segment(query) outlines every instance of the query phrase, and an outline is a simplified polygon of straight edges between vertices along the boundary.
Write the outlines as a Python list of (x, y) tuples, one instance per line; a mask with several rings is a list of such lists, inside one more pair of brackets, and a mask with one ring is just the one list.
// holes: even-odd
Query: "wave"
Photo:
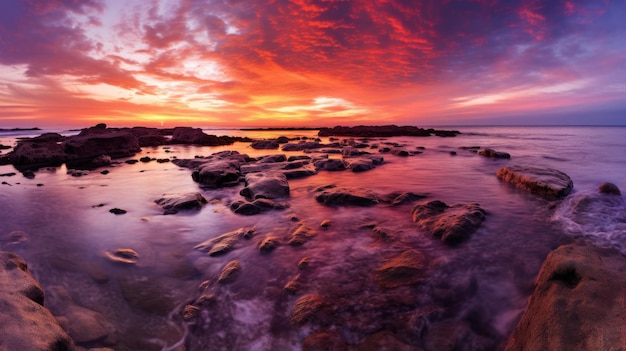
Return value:
[(563, 201), (556, 210), (553, 219), (561, 224), (566, 234), (578, 237), (583, 237), (589, 240), (596, 245), (615, 248), (626, 254), (626, 202), (622, 196), (596, 193), (577, 193), (570, 196)]

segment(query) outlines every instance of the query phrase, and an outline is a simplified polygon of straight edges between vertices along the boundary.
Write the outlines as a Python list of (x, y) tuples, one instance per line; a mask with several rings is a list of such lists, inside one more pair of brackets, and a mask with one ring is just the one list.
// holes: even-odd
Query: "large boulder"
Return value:
[(335, 185), (320, 186), (314, 190), (314, 196), (317, 201), (325, 205), (332, 206), (372, 206), (379, 203), (379, 198), (372, 192), (368, 190), (359, 188), (348, 188), (338, 187)]
[(566, 174), (558, 170), (544, 167), (526, 166), (506, 166), (497, 171), (497, 177), (511, 183), (516, 186), (527, 191), (544, 197), (551, 200), (565, 197), (573, 190), (573, 183), (570, 177)]
[(419, 228), (432, 237), (439, 238), (447, 244), (456, 244), (465, 240), (479, 228), (485, 218), (486, 213), (477, 203), (461, 204), (450, 206), (441, 201), (437, 200), (418, 204), (412, 208), (412, 218)]
[(506, 350), (512, 351), (531, 350), (565, 350), (572, 351), (595, 350), (621, 350), (626, 343), (626, 301), (624, 293), (626, 289), (626, 258), (619, 251), (586, 245), (569, 244), (560, 247), (549, 254), (540, 271), (534, 292), (531, 297), (527, 308), (510, 339)]
[(240, 194), (250, 199), (257, 199), (261, 198), (270, 199), (285, 197), (289, 196), (290, 191), (286, 176), (282, 173), (274, 172), (268, 173), (250, 173), (245, 176), (246, 187), (241, 190)]
[(61, 351), (75, 350), (72, 340), (61, 327), (50, 311), (43, 307), (44, 299), (44, 293), (40, 286), (29, 273), (25, 262), (15, 254), (7, 252), (0, 252), (0, 304), (1, 308), (0, 319), (0, 349), (5, 350)]

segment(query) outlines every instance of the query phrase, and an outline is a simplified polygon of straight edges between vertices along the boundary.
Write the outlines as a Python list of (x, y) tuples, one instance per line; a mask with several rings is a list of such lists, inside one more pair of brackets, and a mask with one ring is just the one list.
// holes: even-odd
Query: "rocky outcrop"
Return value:
[(26, 262), (16, 255), (8, 252), (0, 252), (0, 303), (2, 307), (0, 315), (0, 349), (5, 350), (61, 351), (75, 350), (72, 340), (61, 327), (50, 311), (43, 307), (44, 299), (44, 293), (41, 287), (33, 278), (28, 271)]
[(219, 136), (205, 134), (200, 128), (182, 127), (176, 127), (173, 131), (172, 137), (170, 141), (171, 144), (190, 144), (206, 146), (212, 146), (229, 145), (234, 143), (235, 139), (227, 136)]
[(510, 159), (511, 157), (509, 153), (496, 151), (492, 149), (488, 148), (477, 151), (479, 155), (490, 158), (501, 158)]
[(163, 194), (161, 198), (155, 200), (155, 203), (162, 207), (164, 210), (164, 214), (174, 214), (182, 210), (190, 210), (199, 209), (208, 202), (201, 193), (195, 192), (191, 193), (175, 194)]
[(223, 255), (235, 249), (236, 243), (241, 239), (251, 239), (255, 232), (255, 228), (244, 227), (233, 231), (222, 234), (215, 238), (210, 239), (199, 244), (194, 247), (197, 250), (207, 252), (211, 256)]
[(178, 166), (188, 168), (193, 170), (192, 175), (193, 180), (206, 186), (216, 188), (228, 186), (233, 186), (238, 184), (241, 176), (240, 168), (243, 163), (246, 162), (247, 156), (234, 151), (226, 151), (213, 154), (207, 157), (191, 159), (176, 159), (171, 161)]
[(566, 174), (555, 169), (541, 167), (527, 166), (508, 166), (500, 169), (497, 173), (497, 177), (511, 183), (516, 186), (527, 191), (544, 197), (551, 200), (565, 197), (573, 190), (573, 183), (570, 177)]
[(449, 206), (441, 201), (437, 200), (419, 204), (412, 208), (412, 218), (419, 228), (428, 235), (435, 238), (439, 238), (447, 244), (456, 244), (469, 238), (480, 226), (485, 219), (486, 213), (478, 204), (474, 203)]
[(229, 206), (234, 213), (244, 215), (254, 215), (266, 212), (275, 209), (280, 210), (284, 209), (289, 208), (289, 204), (285, 202), (279, 201), (275, 201), (268, 199), (260, 198), (253, 201), (245, 201), (241, 200), (235, 201)]
[(600, 185), (598, 189), (598, 192), (602, 194), (617, 195), (621, 195), (621, 192), (619, 188), (614, 184), (609, 182), (605, 182)]
[(102, 155), (108, 155), (113, 158), (118, 158), (131, 156), (140, 151), (141, 151), (137, 138), (130, 133), (92, 127), (83, 131), (79, 135), (67, 138), (63, 144), (64, 150), (68, 156), (68, 161), (80, 162), (89, 160)]
[(314, 190), (314, 196), (317, 201), (328, 206), (372, 206), (379, 203), (378, 197), (372, 192), (368, 190), (359, 188), (348, 188), (338, 187), (335, 185), (320, 186)]
[(316, 149), (324, 148), (330, 146), (321, 143), (315, 142), (301, 141), (297, 143), (288, 143), (282, 146), (280, 150), (287, 151), (300, 151)]
[(362, 126), (351, 127), (337, 126), (331, 128), (321, 128), (318, 134), (320, 136), (341, 136), (364, 137), (381, 137), (404, 136), (422, 136), (424, 137), (433, 135), (442, 136), (454, 136), (461, 133), (457, 131), (451, 131), (419, 128), (414, 126), (398, 126), (394, 125), (374, 126)]
[(284, 197), (288, 197), (290, 190), (287, 178), (284, 174), (276, 172), (272, 172), (270, 173), (251, 173), (246, 175), (245, 178), (246, 187), (239, 191), (241, 195), (249, 199), (260, 199), (258, 198), (272, 199)]
[(256, 140), (250, 144), (250, 147), (254, 149), (278, 149), (280, 145), (278, 141), (276, 140)]
[(595, 350), (618, 350), (626, 344), (626, 301), (623, 296), (626, 289), (626, 258), (618, 251), (585, 245), (570, 244), (559, 247), (549, 254), (540, 271), (534, 292), (531, 297), (527, 308), (510, 339), (506, 350), (511, 351), (534, 350), (565, 350), (572, 351)]
[(411, 285), (423, 281), (425, 278), (426, 261), (423, 255), (413, 250), (408, 250), (391, 259), (384, 265), (376, 269), (374, 273), (374, 278), (377, 283), (383, 287), (388, 288), (392, 288), (405, 285)]

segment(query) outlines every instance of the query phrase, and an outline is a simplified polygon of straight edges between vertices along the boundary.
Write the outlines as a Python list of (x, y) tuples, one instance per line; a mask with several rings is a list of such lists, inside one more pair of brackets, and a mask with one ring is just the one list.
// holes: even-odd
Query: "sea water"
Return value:
[[(39, 170), (33, 180), (20, 175), (0, 178), (0, 249), (17, 253), (27, 261), (30, 269), (46, 291), (64, 288), (78, 305), (101, 313), (115, 329), (114, 341), (106, 341), (117, 350), (175, 350), (184, 344), (187, 350), (249, 350), (300, 349), (303, 339), (318, 331), (332, 331), (348, 344), (359, 345), (380, 332), (389, 331), (406, 344), (428, 347), (437, 333), (451, 332), (475, 349), (500, 349), (520, 316), (532, 291), (534, 279), (547, 253), (561, 244), (578, 239), (626, 251), (626, 207), (622, 196), (597, 195), (599, 184), (609, 181), (626, 190), (626, 127), (499, 127), (456, 127), (462, 134), (452, 138), (426, 137), (369, 138), (368, 144), (399, 143), (405, 150), (422, 152), (405, 158), (384, 153), (385, 163), (364, 173), (322, 171), (311, 177), (290, 180), (289, 209), (251, 216), (235, 215), (228, 205), (238, 199), (242, 185), (220, 189), (204, 189), (192, 180), (190, 171), (168, 163), (119, 164), (108, 168), (109, 174), (101, 174), (99, 169), (74, 178), (64, 166)], [(411, 191), (450, 204), (477, 202), (488, 214), (480, 229), (460, 245), (450, 247), (421, 233), (411, 221), (411, 206), (326, 207), (313, 200), (313, 188), (327, 184), (368, 189), (380, 195)], [(552, 203), (499, 180), (495, 175), (499, 168), (511, 165), (545, 166), (565, 172), (574, 182), (574, 191), (564, 200)], [(415, 250), (428, 259), (426, 280), (414, 285), (385, 290), (372, 282), (372, 271), (406, 249)], [(225, 264), (237, 258), (243, 270), (235, 283), (214, 287), (215, 303), (201, 313), (200, 320), (187, 324), (178, 315), (183, 307), (198, 297), (201, 282), (214, 281)], [(173, 145), (145, 148), (134, 157), (191, 158), (233, 149), (254, 157), (281, 152), (277, 150), (253, 150), (246, 142), (227, 146), (207, 147)], [(256, 227), (256, 237), (238, 243), (235, 251), (215, 258), (193, 249), (198, 243), (242, 227)], [(319, 294), (330, 300), (323, 320), (296, 327), (288, 321), (298, 298), (308, 294)], [(210, 202), (200, 210), (167, 215), (154, 203), (163, 193), (201, 192)], [(268, 235), (284, 238), (302, 221), (318, 234), (302, 247), (294, 248), (284, 243), (269, 254), (261, 254), (256, 245)], [(205, 130), (211, 134), (258, 138), (287, 137), (316, 137), (316, 131), (267, 131)], [(130, 247), (140, 255), (136, 265), (115, 264), (106, 258), (106, 251)], [(462, 148), (474, 146), (510, 153), (511, 159), (489, 159)], [(31, 131), (0, 134), (0, 144), (13, 145), (19, 136), (34, 136)], [(287, 294), (282, 287), (300, 273), (303, 287), (294, 295)], [(51, 292), (45, 302), (58, 317), (64, 313)], [(296, 265), (305, 256), (311, 261), (311, 268), (303, 275)], [(393, 238), (385, 242), (371, 230), (376, 225)], [(108, 212), (114, 206), (129, 211), (117, 216)], [(10, 240), (14, 232), (21, 232), (26, 241)], [(0, 166), (0, 174), (15, 172), (12, 166)], [(327, 230), (318, 227), (323, 220), (333, 221)], [(289, 157), (303, 152), (284, 152)]]

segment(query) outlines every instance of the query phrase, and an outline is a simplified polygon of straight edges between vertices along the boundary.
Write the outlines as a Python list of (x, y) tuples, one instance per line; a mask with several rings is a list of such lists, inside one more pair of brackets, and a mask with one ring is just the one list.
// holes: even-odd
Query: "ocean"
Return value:
[[(111, 333), (109, 337), (83, 343), (87, 346), (110, 346), (117, 350), (197, 350), (297, 350), (318, 340), (339, 340), (348, 345), (403, 345), (411, 349), (434, 349), (443, 336), (472, 350), (499, 350), (518, 321), (533, 290), (535, 278), (547, 254), (559, 245), (578, 240), (626, 251), (626, 207), (623, 196), (604, 196), (597, 193), (599, 184), (610, 181), (626, 192), (626, 127), (584, 126), (463, 126), (441, 128), (460, 130), (458, 137), (414, 137), (370, 138), (368, 144), (398, 143), (406, 150), (422, 152), (408, 157), (382, 154), (386, 162), (367, 172), (321, 171), (313, 176), (289, 180), (289, 208), (251, 216), (234, 215), (228, 205), (239, 198), (242, 185), (218, 189), (203, 188), (192, 180), (190, 170), (172, 164), (155, 162), (113, 165), (105, 175), (97, 169), (75, 178), (65, 166), (39, 170), (33, 180), (25, 178), (10, 165), (0, 166), (0, 174), (17, 172), (15, 176), (0, 177), (0, 249), (21, 255), (46, 292), (46, 305), (58, 316), (64, 316), (67, 302), (58, 291), (68, 292), (74, 304), (104, 315)], [(393, 207), (382, 204), (370, 207), (328, 207), (315, 202), (312, 189), (328, 184), (367, 189), (381, 195), (397, 192), (414, 192), (448, 204), (477, 203), (488, 213), (481, 227), (465, 242), (452, 247), (423, 234), (411, 220), (411, 205)], [(562, 201), (547, 201), (497, 179), (496, 170), (508, 165), (537, 165), (558, 169), (573, 178), (574, 191)], [(426, 257), (426, 278), (417, 284), (385, 289), (373, 283), (372, 272), (407, 248)], [(145, 148), (132, 158), (191, 158), (233, 149), (253, 157), (276, 153), (301, 156), (305, 153), (251, 149), (248, 142), (226, 146), (208, 147), (174, 145)], [(167, 215), (153, 202), (164, 193), (200, 192), (210, 201), (201, 210)], [(253, 239), (240, 241), (227, 255), (212, 257), (193, 248), (201, 242), (246, 226), (257, 229)], [(324, 297), (315, 319), (299, 327), (288, 322), (299, 298), (312, 295)], [(199, 295), (201, 283), (212, 285), (213, 302), (192, 322), (182, 320), (179, 312)], [(206, 130), (210, 134), (260, 138), (289, 137), (316, 137), (317, 131), (268, 131)], [(301, 247), (290, 247), (284, 240), (299, 222), (313, 229), (318, 235)], [(241, 273), (234, 283), (217, 286), (213, 284), (223, 267), (235, 258), (241, 265)], [(131, 248), (140, 255), (135, 266), (108, 261), (106, 253), (118, 248)], [(488, 159), (461, 147), (490, 148), (511, 154), (511, 159)], [(261, 254), (256, 246), (267, 236), (275, 236), (284, 241), (270, 254)], [(0, 144), (13, 145), (19, 136), (34, 136), (46, 131), (0, 133)], [(297, 278), (300, 287), (293, 295), (285, 291), (284, 285)], [(307, 257), (311, 266), (302, 272), (297, 262)], [(122, 208), (128, 213), (115, 216), (108, 211), (112, 208)], [(390, 239), (384, 241), (371, 228), (383, 230)], [(333, 222), (326, 230), (318, 227), (325, 219)]]

